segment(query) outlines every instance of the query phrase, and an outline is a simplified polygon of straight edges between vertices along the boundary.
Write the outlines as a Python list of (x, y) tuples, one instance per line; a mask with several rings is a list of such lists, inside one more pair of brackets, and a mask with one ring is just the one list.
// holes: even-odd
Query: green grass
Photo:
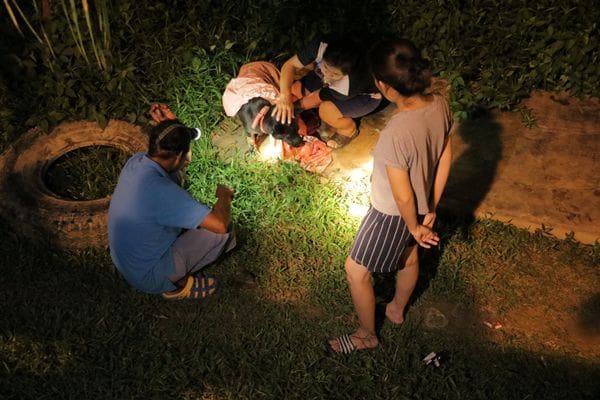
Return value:
[[(132, 290), (119, 278), (106, 251), (63, 252), (42, 241), (19, 237), (5, 223), (0, 226), (0, 299), (3, 309), (0, 325), (0, 397), (8, 399), (51, 398), (315, 399), (419, 399), (595, 398), (600, 370), (599, 362), (573, 350), (555, 351), (507, 329), (499, 338), (484, 329), (481, 306), (495, 307), (500, 318), (517, 306), (517, 301), (505, 302), (520, 289), (520, 275), (533, 275), (540, 283), (528, 299), (548, 302), (549, 292), (557, 288), (556, 274), (577, 270), (596, 283), (586, 285), (567, 279), (566, 284), (587, 296), (597, 294), (599, 246), (583, 246), (571, 240), (559, 241), (541, 233), (533, 234), (490, 220), (468, 222), (442, 214), (439, 227), (444, 244), (441, 249), (424, 254), (419, 284), (406, 323), (399, 329), (384, 324), (380, 349), (346, 357), (335, 356), (325, 352), (325, 338), (350, 331), (356, 325), (343, 271), (343, 262), (359, 221), (346, 215), (348, 196), (337, 184), (324, 182), (291, 163), (264, 164), (239, 156), (226, 163), (218, 159), (206, 140), (195, 145), (195, 158), (188, 171), (191, 194), (204, 201), (212, 202), (217, 181), (235, 187), (234, 218), (240, 238), (239, 248), (207, 271), (224, 283), (219, 294), (203, 302), (170, 302)], [(429, 329), (422, 321), (428, 306), (443, 309), (444, 304), (460, 306), (466, 315), (443, 329)], [(439, 369), (425, 366), (420, 360), (431, 351), (445, 352), (446, 358)], [(379, 298), (390, 297), (393, 284), (388, 277), (376, 277)], [(574, 310), (592, 322), (599, 310), (593, 302)], [(527, 269), (514, 268), (527, 260)]]
[[(73, 55), (74, 45), (64, 38), (58, 21), (47, 28), (59, 59), (49, 71), (45, 51), (19, 38), (0, 20), (3, 54), (9, 55), (0, 80), (0, 150), (6, 147), (30, 125), (49, 128), (61, 120), (88, 118), (104, 123), (109, 116), (142, 123), (150, 101), (167, 101), (184, 123), (204, 129), (206, 137), (194, 145), (194, 159), (188, 172), (189, 191), (199, 200), (212, 204), (217, 183), (226, 183), (237, 191), (232, 212), (240, 240), (238, 249), (207, 272), (224, 283), (218, 295), (203, 302), (169, 302), (131, 290), (116, 273), (106, 249), (70, 253), (52, 247), (52, 233), (40, 231), (35, 239), (17, 236), (17, 227), (0, 222), (0, 399), (67, 398), (292, 399), (597, 399), (600, 365), (597, 351), (591, 355), (565, 331), (560, 318), (572, 317), (575, 329), (593, 337), (599, 333), (600, 245), (584, 246), (570, 239), (556, 240), (543, 229), (534, 234), (490, 220), (468, 221), (449, 215), (440, 215), (441, 248), (423, 253), (420, 278), (406, 322), (400, 329), (383, 325), (380, 349), (347, 357), (332, 356), (325, 351), (326, 338), (351, 331), (356, 325), (342, 264), (360, 221), (348, 215), (348, 202), (366, 204), (368, 192), (350, 193), (289, 163), (263, 164), (240, 154), (224, 162), (209, 144), (208, 136), (222, 118), (220, 95), (226, 83), (246, 59), (282, 60), (319, 32), (343, 30), (369, 20), (371, 32), (385, 27), (415, 39), (454, 88), (453, 109), (461, 114), (478, 107), (511, 107), (534, 87), (598, 95), (597, 63), (587, 62), (597, 56), (597, 7), (559, 7), (548, 1), (535, 5), (487, 3), (477, 7), (410, 1), (366, 2), (342, 13), (344, 3), (267, 0), (263, 1), (178, 2), (179, 6), (123, 1), (113, 5), (111, 20), (111, 67), (101, 74)], [(428, 329), (423, 318), (432, 306), (452, 319), (445, 329)], [(98, 170), (84, 168), (85, 183), (98, 190), (97, 176), (109, 176), (113, 170), (105, 164)], [(394, 284), (388, 275), (375, 277), (378, 298), (390, 298)], [(445, 352), (446, 358), (439, 369), (424, 366), (420, 360), (431, 351)], [(490, 331), (481, 323), (492, 317), (506, 322), (503, 330)], [(520, 326), (514, 317), (531, 315), (531, 326)], [(525, 125), (536, 121), (526, 110), (522, 112)]]
[(113, 193), (120, 171), (130, 155), (108, 146), (92, 146), (75, 150), (62, 156), (48, 168), (45, 178), (48, 188), (54, 193), (68, 199), (77, 200), (89, 200), (103, 198)]

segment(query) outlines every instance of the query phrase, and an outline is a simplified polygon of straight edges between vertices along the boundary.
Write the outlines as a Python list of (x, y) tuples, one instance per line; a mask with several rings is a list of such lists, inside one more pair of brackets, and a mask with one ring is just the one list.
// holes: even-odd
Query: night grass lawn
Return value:
[[(546, 302), (550, 321), (554, 295), (566, 286), (588, 303), (572, 310), (592, 334), (598, 317), (599, 246), (583, 246), (571, 240), (558, 241), (541, 232), (533, 234), (489, 220), (469, 222), (447, 215), (439, 216), (443, 248), (424, 254), (419, 285), (406, 322), (400, 329), (383, 324), (379, 349), (343, 357), (326, 352), (326, 338), (351, 331), (356, 324), (342, 266), (359, 220), (348, 215), (347, 201), (366, 201), (366, 194), (346, 194), (336, 183), (324, 182), (289, 163), (267, 165), (236, 158), (225, 164), (212, 153), (206, 141), (195, 147), (197, 156), (188, 171), (191, 192), (200, 199), (211, 203), (216, 182), (224, 182), (237, 189), (233, 210), (241, 245), (219, 264), (209, 267), (206, 273), (222, 280), (223, 290), (204, 302), (170, 302), (134, 291), (117, 275), (106, 250), (66, 253), (53, 246), (50, 238), (35, 241), (17, 236), (6, 223), (1, 223), (0, 260), (0, 399), (84, 398), (89, 399), (128, 398), (246, 399), (594, 399), (599, 395), (600, 365), (597, 352), (592, 356), (569, 346), (550, 347), (538, 338), (507, 327), (493, 332), (482, 323), (490, 311), (501, 320), (525, 303)], [(427, 327), (427, 311), (433, 307), (445, 313), (451, 322), (444, 328)], [(380, 299), (389, 298), (393, 284), (386, 276), (375, 279)], [(424, 365), (421, 359), (433, 350), (446, 356), (439, 368)], [(569, 343), (560, 331), (553, 340)]]
[[(212, 204), (216, 183), (227, 183), (235, 189), (234, 216), (240, 248), (206, 272), (222, 280), (223, 290), (204, 302), (169, 302), (131, 290), (116, 273), (106, 249), (74, 253), (58, 250), (50, 233), (40, 231), (36, 238), (18, 237), (17, 228), (0, 219), (0, 399), (348, 399), (600, 399), (600, 350), (593, 346), (600, 334), (600, 245), (583, 246), (570, 239), (558, 241), (542, 230), (534, 234), (489, 220), (473, 222), (441, 214), (438, 227), (443, 239), (441, 249), (424, 254), (419, 282), (406, 323), (400, 328), (383, 325), (379, 349), (345, 357), (326, 353), (326, 338), (353, 331), (356, 323), (343, 271), (344, 260), (360, 220), (349, 215), (349, 203), (367, 204), (367, 188), (350, 193), (290, 164), (267, 165), (238, 158), (223, 163), (204, 139), (195, 147), (196, 156), (188, 172), (190, 192), (199, 199)], [(281, 62), (319, 33), (363, 26), (370, 33), (388, 28), (414, 40), (426, 49), (437, 70), (454, 87), (452, 108), (461, 117), (481, 106), (508, 108), (535, 88), (569, 90), (575, 93), (597, 93), (597, 8), (593, 4), (574, 6), (545, 1), (536, 3), (486, 2), (478, 6), (421, 1), (354, 2), (350, 8), (339, 2), (255, 1), (177, 2), (177, 7), (165, 2), (119, 2), (111, 15), (112, 64), (108, 71), (98, 71), (77, 56), (77, 45), (57, 18), (48, 32), (59, 56), (54, 59), (28, 32), (23, 40), (4, 17), (0, 45), (5, 55), (0, 82), (0, 149), (4, 149), (29, 126), (50, 128), (62, 120), (119, 118), (142, 124), (150, 101), (168, 101), (184, 123), (211, 132), (222, 119), (221, 92), (243, 62), (264, 58)], [(96, 177), (116, 176), (116, 168), (101, 169), (92, 161), (83, 169), (95, 177), (78, 181), (97, 195), (109, 192)], [(450, 321), (445, 328), (432, 328), (426, 323), (431, 309), (440, 310)], [(388, 277), (376, 277), (379, 298), (389, 298), (393, 284)], [(432, 350), (445, 355), (440, 367), (426, 366), (420, 361)], [(502, 320), (504, 328), (490, 331), (482, 322)], [(68, 167), (56, 174), (59, 179), (74, 170)], [(79, 191), (65, 193), (80, 199)]]

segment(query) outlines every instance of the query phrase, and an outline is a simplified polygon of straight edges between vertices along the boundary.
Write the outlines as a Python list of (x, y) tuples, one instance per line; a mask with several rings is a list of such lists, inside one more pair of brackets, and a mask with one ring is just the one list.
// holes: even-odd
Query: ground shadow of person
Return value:
[[(445, 244), (455, 235), (467, 236), (469, 228), (475, 219), (475, 212), (489, 191), (496, 175), (498, 164), (502, 156), (501, 126), (495, 119), (493, 114), (486, 110), (478, 110), (468, 119), (459, 123), (452, 139), (453, 151), (453, 160), (447, 184), (438, 209), (438, 215), (435, 229), (441, 237), (440, 245), (430, 250), (420, 249), (420, 271), (417, 285), (407, 308), (426, 291), (437, 272), (440, 257), (443, 253)], [(394, 295), (395, 283), (394, 274), (375, 276), (375, 292), (378, 300), (377, 315), (378, 327), (382, 315), (384, 304), (390, 301)]]
[(453, 138), (453, 153), (455, 154), (449, 177), (439, 208), (461, 218), (466, 222), (474, 219), (475, 212), (489, 191), (496, 175), (497, 167), (502, 155), (501, 126), (494, 118), (493, 114), (486, 111), (479, 111), (472, 118), (460, 123), (456, 132), (458, 136)]
[(586, 334), (590, 336), (596, 336), (600, 335), (600, 293), (598, 293), (580, 305), (578, 313), (579, 326), (583, 331)]

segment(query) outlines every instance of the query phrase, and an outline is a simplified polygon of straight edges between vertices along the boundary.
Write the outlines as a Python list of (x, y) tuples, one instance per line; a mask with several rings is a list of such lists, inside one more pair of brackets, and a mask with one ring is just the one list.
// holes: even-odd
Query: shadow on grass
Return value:
[[(519, 398), (595, 398), (600, 366), (588, 361), (540, 355), (498, 346), (467, 329), (459, 330), (453, 319), (445, 329), (425, 328), (418, 312), (400, 330), (385, 325), (381, 348), (343, 358), (325, 352), (325, 340), (330, 334), (346, 328), (349, 321), (338, 317), (343, 310), (350, 312), (347, 290), (328, 290), (329, 282), (318, 283), (325, 277), (334, 281), (331, 286), (342, 287), (342, 271), (334, 276), (314, 274), (314, 286), (298, 302), (266, 300), (264, 293), (267, 277), (259, 273), (258, 288), (242, 290), (233, 288), (231, 284), (238, 272), (246, 267), (254, 250), (246, 245), (209, 270), (226, 284), (221, 293), (203, 302), (169, 302), (131, 290), (116, 274), (106, 251), (60, 252), (51, 245), (36, 243), (14, 235), (3, 223), (0, 262), (1, 299), (3, 310), (0, 325), (0, 397), (7, 399), (60, 398), (124, 398), (339, 399), (469, 398), (494, 399)], [(424, 365), (421, 360), (431, 350), (445, 351), (448, 357), (439, 368)]]

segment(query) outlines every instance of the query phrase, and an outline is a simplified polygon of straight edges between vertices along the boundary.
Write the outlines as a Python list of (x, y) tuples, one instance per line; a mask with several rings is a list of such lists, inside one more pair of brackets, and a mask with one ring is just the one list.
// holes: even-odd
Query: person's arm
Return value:
[(386, 170), (391, 189), (396, 203), (402, 217), (409, 231), (413, 236), (419, 245), (425, 248), (429, 248), (433, 245), (437, 245), (439, 241), (438, 235), (429, 228), (419, 223), (417, 217), (417, 210), (415, 200), (415, 196), (412, 188), (408, 171), (387, 165)]
[(289, 124), (294, 116), (294, 112), (292, 90), (292, 86), (294, 78), (299, 71), (305, 67), (302, 63), (297, 55), (295, 55), (287, 60), (282, 67), (280, 79), (280, 93), (273, 109), (272, 114), (278, 121)]
[(436, 218), (436, 210), (448, 179), (452, 158), (451, 137), (448, 136), (438, 164), (434, 181), (430, 204), (430, 212), (425, 217), (423, 224), (431, 228), (432, 228)]
[(222, 185), (217, 186), (216, 194), (217, 200), (212, 210), (204, 219), (197, 228), (203, 228), (213, 232), (222, 234), (227, 233), (231, 219), (231, 203), (233, 196), (233, 191), (226, 186)]

